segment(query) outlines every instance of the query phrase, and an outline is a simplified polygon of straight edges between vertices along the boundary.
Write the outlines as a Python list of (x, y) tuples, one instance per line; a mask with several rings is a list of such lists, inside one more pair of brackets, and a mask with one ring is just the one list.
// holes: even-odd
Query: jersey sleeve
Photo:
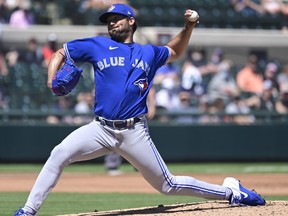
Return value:
[(171, 54), (169, 48), (165, 46), (157, 46), (153, 45), (153, 47), (155, 55), (156, 60), (155, 62), (157, 63), (156, 67), (157, 69), (166, 64), (168, 60), (169, 59)]
[(76, 62), (90, 62), (92, 61), (94, 49), (92, 49), (90, 48), (96, 45), (97, 43), (95, 39), (96, 38), (86, 38), (82, 39), (79, 39), (73, 40), (63, 45), (64, 50), (67, 57), (67, 58), (71, 59)]

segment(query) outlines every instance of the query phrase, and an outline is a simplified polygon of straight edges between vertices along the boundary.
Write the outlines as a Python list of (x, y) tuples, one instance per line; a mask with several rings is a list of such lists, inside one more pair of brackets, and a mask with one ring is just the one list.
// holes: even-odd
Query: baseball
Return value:
[(197, 21), (197, 20), (199, 17), (198, 13), (196, 11), (192, 10), (191, 13), (190, 17), (187, 19), (191, 22), (193, 22)]

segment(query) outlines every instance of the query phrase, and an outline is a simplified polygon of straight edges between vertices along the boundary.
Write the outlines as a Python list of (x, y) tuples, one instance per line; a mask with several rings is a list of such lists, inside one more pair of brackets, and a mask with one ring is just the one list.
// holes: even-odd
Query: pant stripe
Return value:
[(159, 155), (158, 151), (153, 143), (154, 142), (151, 142), (151, 146), (155, 156), (160, 166), (162, 171), (165, 178), (165, 179), (170, 186), (170, 187), (177, 188), (185, 188), (207, 193), (219, 196), (221, 196), (225, 197), (225, 192), (218, 191), (214, 190), (210, 190), (206, 188), (201, 187), (193, 185), (185, 184), (174, 184), (169, 177), (170, 176), (167, 172), (167, 169), (165, 169), (165, 165), (164, 165), (160, 155)]

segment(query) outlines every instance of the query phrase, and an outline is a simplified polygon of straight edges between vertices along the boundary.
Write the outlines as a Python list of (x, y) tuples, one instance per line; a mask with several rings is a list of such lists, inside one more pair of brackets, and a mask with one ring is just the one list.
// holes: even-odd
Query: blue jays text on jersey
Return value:
[(76, 62), (87, 62), (91, 63), (94, 69), (95, 89), (95, 95), (94, 114), (112, 120), (121, 120), (142, 115), (147, 113), (146, 99), (157, 69), (166, 63), (170, 55), (169, 49), (164, 46), (157, 46), (150, 44), (146, 45), (142, 45), (135, 43), (120, 43), (106, 37), (99, 36), (95, 37), (74, 40), (64, 44), (65, 55)]
[[(117, 56), (119, 57), (109, 57), (107, 60), (106, 58), (97, 62), (97, 65), (100, 71), (108, 67), (119, 66), (125, 66), (124, 61), (125, 63), (125, 57)], [(142, 61), (144, 60), (135, 59), (135, 62), (133, 63), (132, 64), (133, 67), (140, 68), (148, 74), (150, 70), (150, 65), (146, 62)]]

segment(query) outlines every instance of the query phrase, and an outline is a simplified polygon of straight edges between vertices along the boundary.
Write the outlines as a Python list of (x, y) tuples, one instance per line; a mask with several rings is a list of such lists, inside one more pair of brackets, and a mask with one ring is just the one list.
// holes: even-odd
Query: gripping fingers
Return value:
[(187, 10), (186, 10), (184, 15), (185, 17), (186, 22), (189, 22), (194, 24), (195, 25), (197, 23), (199, 23), (199, 13), (198, 15), (197, 11), (189, 9)]

